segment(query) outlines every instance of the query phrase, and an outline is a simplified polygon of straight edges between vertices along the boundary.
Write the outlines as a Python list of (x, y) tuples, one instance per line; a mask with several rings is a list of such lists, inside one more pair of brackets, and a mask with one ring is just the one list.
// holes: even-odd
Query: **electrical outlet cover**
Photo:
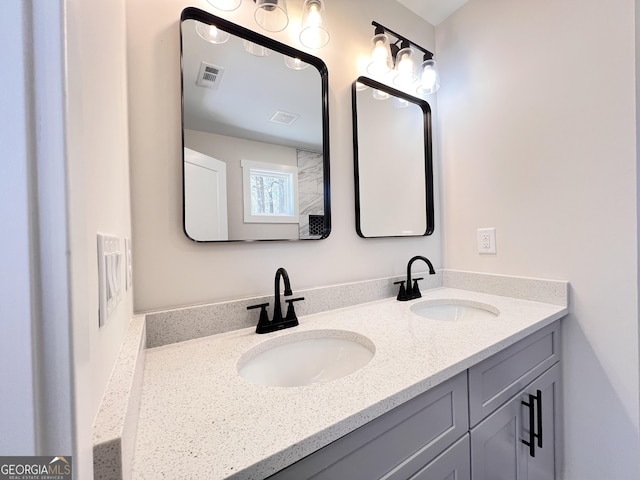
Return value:
[(496, 237), (495, 228), (481, 228), (477, 229), (477, 243), (478, 253), (483, 254), (496, 254)]

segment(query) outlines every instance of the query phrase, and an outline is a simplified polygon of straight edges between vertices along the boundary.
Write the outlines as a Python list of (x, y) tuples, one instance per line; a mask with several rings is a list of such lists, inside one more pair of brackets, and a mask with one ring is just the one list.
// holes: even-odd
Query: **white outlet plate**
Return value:
[(478, 253), (483, 254), (496, 254), (496, 233), (495, 228), (481, 228), (477, 229), (477, 241)]

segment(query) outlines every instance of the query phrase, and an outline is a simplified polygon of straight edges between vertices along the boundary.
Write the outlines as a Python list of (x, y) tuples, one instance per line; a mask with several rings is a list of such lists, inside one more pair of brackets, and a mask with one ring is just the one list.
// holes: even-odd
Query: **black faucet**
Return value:
[(418, 284), (418, 280), (422, 280), (422, 277), (413, 279), (413, 283), (412, 285), (411, 268), (413, 263), (417, 260), (423, 260), (428, 266), (430, 276), (436, 273), (431, 262), (425, 256), (413, 256), (408, 263), (407, 268), (406, 289), (405, 286), (405, 281), (394, 282), (394, 284), (400, 284), (399, 294), (398, 292), (397, 300), (404, 301), (412, 300), (421, 297), (421, 293)]
[(256, 329), (256, 333), (262, 334), (296, 326), (299, 324), (293, 305), (294, 302), (304, 300), (304, 297), (289, 299), (284, 299), (288, 304), (286, 315), (283, 319), (281, 306), (280, 293), (280, 280), (284, 280), (285, 287), (284, 292), (284, 296), (289, 296), (293, 295), (288, 274), (284, 268), (280, 267), (276, 272), (274, 282), (274, 293), (275, 299), (273, 320), (269, 320), (266, 308), (270, 303), (265, 303), (246, 307), (249, 309), (261, 308), (259, 320)]

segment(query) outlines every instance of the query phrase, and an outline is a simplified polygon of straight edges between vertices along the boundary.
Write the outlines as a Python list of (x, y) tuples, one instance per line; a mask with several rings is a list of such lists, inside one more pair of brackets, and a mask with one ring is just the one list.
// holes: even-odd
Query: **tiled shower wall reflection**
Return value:
[(299, 239), (320, 238), (321, 235), (315, 235), (310, 233), (309, 224), (309, 215), (324, 215), (324, 193), (323, 170), (323, 158), (321, 153), (302, 150), (297, 150), (298, 176), (299, 218)]

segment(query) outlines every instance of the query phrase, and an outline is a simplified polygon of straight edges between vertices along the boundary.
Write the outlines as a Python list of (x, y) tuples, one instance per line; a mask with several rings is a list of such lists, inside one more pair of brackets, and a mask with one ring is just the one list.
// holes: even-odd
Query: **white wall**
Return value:
[[(402, 239), (360, 239), (355, 231), (351, 110), (351, 84), (362, 71), (363, 62), (370, 52), (373, 29), (370, 23), (374, 19), (428, 48), (433, 48), (434, 28), (396, 3), (382, 0), (326, 1), (326, 7), (332, 39), (328, 46), (314, 53), (327, 62), (329, 74), (332, 233), (327, 240), (287, 243), (279, 242), (240, 244), (194, 244), (182, 232), (181, 142), (180, 107), (179, 16), (185, 6), (196, 6), (253, 29), (258, 28), (253, 21), (253, 2), (245, 1), (238, 11), (227, 13), (217, 11), (204, 0), (129, 0), (127, 4), (130, 106), (131, 172), (134, 246), (135, 310), (142, 311), (269, 293), (275, 271), (280, 265), (288, 269), (294, 289), (401, 274), (411, 256), (418, 253), (427, 255), (439, 268), (441, 227), (438, 216), (434, 236)], [(296, 19), (300, 18), (302, 2), (290, 1), (288, 7), (293, 27), (271, 37), (301, 48), (294, 35)]]
[(25, 107), (29, 94), (27, 90), (28, 64), (24, 51), (29, 43), (26, 27), (30, 12), (25, 10), (21, 0), (11, 0), (0, 4), (0, 28), (3, 32), (3, 41), (0, 45), (0, 57), (5, 65), (13, 65), (0, 76), (0, 109), (12, 115), (0, 115), (0, 142), (2, 146), (0, 164), (0, 223), (5, 226), (10, 226), (10, 235), (3, 235), (0, 240), (0, 246), (5, 255), (0, 273), (0, 320), (3, 326), (3, 333), (0, 337), (0, 396), (3, 400), (0, 414), (0, 455), (34, 455), (36, 450), (36, 411), (34, 385), (34, 358), (32, 342), (36, 302), (31, 300), (34, 294), (31, 284), (34, 274), (31, 269), (32, 261), (30, 194), (31, 182), (29, 152), (30, 147), (29, 120)]
[(126, 67), (124, 2), (91, 2), (87, 0), (58, 0), (46, 2), (3, 2), (0, 18), (9, 20), (2, 63), (16, 66), (2, 79), (2, 142), (6, 156), (3, 160), (2, 216), (4, 225), (12, 225), (10, 236), (2, 240), (6, 261), (2, 273), (2, 322), (5, 329), (1, 351), (1, 383), (10, 389), (2, 394), (0, 454), (7, 455), (73, 455), (76, 478), (92, 478), (91, 426), (132, 312), (132, 295), (127, 298), (107, 327), (98, 332), (96, 231), (130, 236), (126, 91)]
[[(437, 58), (441, 67), (442, 87), (438, 95), (443, 173), (444, 263), (447, 268), (570, 280), (571, 284), (571, 313), (564, 322), (563, 357), (566, 472), (569, 480), (632, 479), (640, 473), (639, 404), (636, 142), (634, 20), (634, 1), (602, 2), (598, 0), (525, 1), (521, 0), (471, 1), (436, 29)], [(497, 227), (497, 256), (477, 255), (475, 235), (477, 227)]]
[(70, 233), (75, 360), (76, 377), (80, 379), (76, 408), (79, 421), (90, 424), (83, 431), (84, 461), (89, 461), (88, 468), (92, 468), (90, 428), (110, 376), (132, 313), (132, 291), (127, 293), (104, 327), (98, 328), (97, 232), (119, 236), (123, 247), (123, 237), (131, 237), (130, 212), (126, 63), (126, 33), (125, 0), (66, 0), (66, 61), (68, 173), (69, 178), (68, 197), (70, 217)]

